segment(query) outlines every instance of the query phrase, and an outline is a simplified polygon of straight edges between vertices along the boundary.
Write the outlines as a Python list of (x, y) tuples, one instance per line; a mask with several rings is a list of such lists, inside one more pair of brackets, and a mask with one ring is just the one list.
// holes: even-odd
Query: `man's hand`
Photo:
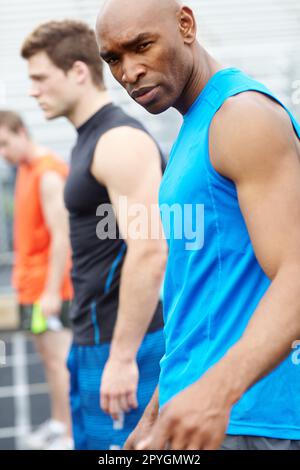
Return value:
[(155, 424), (157, 418), (145, 413), (140, 420), (136, 427), (127, 439), (124, 445), (124, 450), (136, 450), (139, 443), (145, 441), (149, 436), (152, 431), (153, 427)]
[(55, 316), (59, 316), (61, 311), (62, 301), (60, 295), (57, 293), (51, 293), (45, 292), (40, 299), (41, 310), (43, 314), (46, 318), (48, 317)]
[(157, 419), (159, 407), (158, 400), (159, 393), (158, 392), (158, 386), (154, 392), (150, 401), (145, 409), (142, 417), (133, 432), (129, 436), (126, 441), (124, 445), (124, 450), (137, 450), (138, 444), (148, 438)]
[(136, 450), (213, 450), (219, 448), (224, 439), (226, 431), (232, 404), (223, 389), (219, 381), (215, 380), (214, 374), (208, 373), (202, 379), (186, 389), (175, 397), (172, 401), (163, 408), (148, 438), (138, 444)]
[(114, 420), (118, 419), (121, 413), (126, 412), (138, 407), (137, 396), (137, 390), (139, 378), (139, 372), (137, 364), (135, 360), (128, 361), (114, 358), (109, 358), (104, 369), (100, 389), (100, 405), (103, 411), (111, 415)]

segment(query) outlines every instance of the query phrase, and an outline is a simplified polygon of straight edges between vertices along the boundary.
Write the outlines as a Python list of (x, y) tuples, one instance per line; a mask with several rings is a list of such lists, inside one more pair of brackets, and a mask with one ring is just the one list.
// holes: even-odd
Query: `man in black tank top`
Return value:
[[(32, 82), (32, 94), (39, 102), (47, 119), (64, 116), (76, 127), (78, 138), (72, 153), (70, 172), (65, 189), (65, 201), (70, 217), (70, 233), (73, 256), (72, 278), (75, 292), (71, 314), (74, 336), (74, 343), (67, 363), (71, 374), (71, 403), (75, 444), (76, 449), (119, 449), (138, 421), (157, 384), (159, 372), (159, 362), (164, 352), (162, 308), (159, 298), (166, 258), (166, 246), (161, 237), (152, 238), (150, 233), (152, 220), (148, 217), (157, 205), (158, 193), (164, 162), (158, 147), (142, 125), (111, 103), (103, 85), (102, 68), (93, 31), (84, 22), (62, 21), (41, 25), (25, 40), (21, 55), (28, 60), (29, 72)], [(138, 208), (144, 216), (145, 222), (136, 221)], [(154, 218), (159, 229), (159, 213), (157, 208)], [(142, 210), (136, 205), (142, 203)]]

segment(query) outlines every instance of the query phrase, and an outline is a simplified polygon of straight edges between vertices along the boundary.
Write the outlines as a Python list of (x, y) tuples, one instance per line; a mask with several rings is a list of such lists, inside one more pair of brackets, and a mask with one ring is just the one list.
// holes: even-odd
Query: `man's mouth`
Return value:
[(158, 90), (159, 86), (145, 87), (131, 91), (131, 97), (137, 102), (141, 105), (145, 105), (149, 103), (154, 99), (157, 94)]

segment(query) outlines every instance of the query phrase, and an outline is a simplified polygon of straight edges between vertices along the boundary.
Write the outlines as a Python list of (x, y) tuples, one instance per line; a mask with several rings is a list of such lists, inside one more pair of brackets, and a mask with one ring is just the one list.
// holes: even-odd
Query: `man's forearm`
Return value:
[(295, 340), (300, 338), (300, 270), (298, 266), (281, 268), (257, 308), (243, 336), (228, 352), (223, 359), (212, 368), (208, 373), (214, 376), (221, 383), (230, 403), (235, 404), (249, 388), (279, 365), (292, 350), (292, 344)]
[(113, 337), (110, 353), (111, 356), (130, 361), (134, 359), (145, 334), (152, 319), (158, 303), (161, 286), (163, 279), (165, 264), (164, 256), (159, 254), (154, 254), (145, 258), (129, 251), (126, 256), (122, 271), (121, 279), (120, 292), (118, 315)]

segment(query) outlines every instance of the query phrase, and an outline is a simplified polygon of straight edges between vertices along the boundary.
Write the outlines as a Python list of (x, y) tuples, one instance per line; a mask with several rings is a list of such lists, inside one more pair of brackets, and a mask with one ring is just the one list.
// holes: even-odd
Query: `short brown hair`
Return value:
[(16, 112), (8, 110), (0, 110), (0, 127), (5, 127), (11, 131), (12, 132), (17, 134), (20, 129), (24, 129), (27, 131), (26, 127), (23, 120), (22, 119)]
[(52, 21), (44, 23), (37, 27), (25, 40), (21, 49), (21, 54), (23, 58), (28, 59), (37, 53), (44, 51), (48, 56), (54, 65), (66, 72), (70, 70), (76, 61), (83, 61), (89, 68), (93, 82), (96, 86), (102, 89), (104, 88), (102, 62), (100, 58), (94, 31), (84, 22), (72, 20), (65, 20), (63, 21)]

